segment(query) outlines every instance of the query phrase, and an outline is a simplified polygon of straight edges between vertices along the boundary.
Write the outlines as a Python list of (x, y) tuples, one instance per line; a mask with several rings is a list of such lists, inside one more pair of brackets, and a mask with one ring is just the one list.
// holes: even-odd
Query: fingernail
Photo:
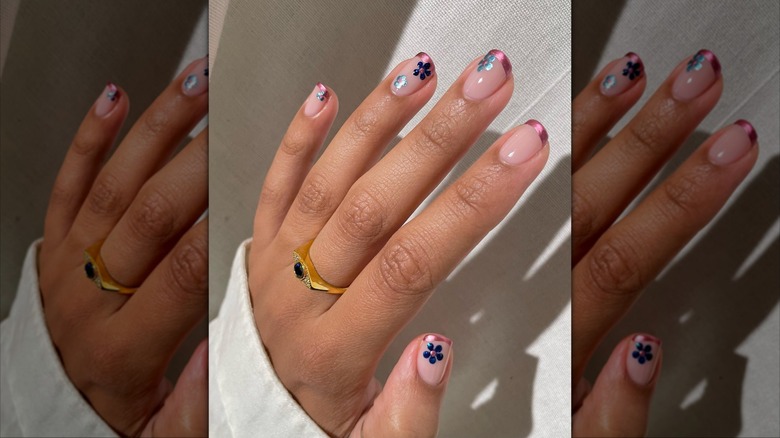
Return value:
[(643, 72), (643, 66), (641, 60), (637, 54), (630, 52), (613, 65), (613, 66), (606, 74), (601, 83), (600, 90), (603, 95), (608, 96), (614, 96), (623, 93), (637, 83)]
[(417, 370), (421, 379), (430, 385), (435, 386), (441, 382), (447, 367), (451, 349), (452, 341), (449, 339), (439, 335), (429, 334), (424, 337), (420, 345), (418, 353)]
[(527, 161), (538, 153), (547, 141), (547, 131), (541, 123), (532, 119), (517, 128), (514, 134), (509, 137), (499, 150), (499, 156), (502, 162), (511, 165), (518, 165)]
[(430, 56), (422, 51), (413, 58), (405, 63), (401, 69), (399, 74), (391, 84), (391, 90), (395, 95), (402, 96), (410, 95), (423, 87), (435, 73), (435, 66)]
[(661, 341), (654, 337), (647, 335), (636, 335), (632, 340), (632, 345), (627, 356), (627, 369), (629, 377), (638, 385), (643, 386), (647, 385), (653, 378), (658, 360), (661, 350)]
[(96, 115), (100, 117), (104, 117), (114, 109), (120, 97), (121, 93), (117, 86), (109, 81), (104, 89), (96, 103), (95, 110)]
[(308, 117), (312, 117), (318, 114), (325, 106), (330, 96), (328, 89), (320, 82), (315, 85), (314, 89), (307, 99), (304, 109), (304, 114)]
[(490, 51), (482, 58), (474, 69), (467, 78), (464, 84), (463, 92), (466, 97), (471, 100), (481, 100), (490, 96), (501, 87), (510, 73), (512, 68), (511, 64), (507, 56), (500, 50), (495, 49)]
[(192, 97), (200, 95), (208, 90), (208, 55), (193, 64), (190, 68), (182, 83), (182, 94)]
[(745, 120), (739, 119), (733, 125), (726, 127), (716, 141), (713, 143), (708, 152), (708, 158), (711, 163), (721, 167), (735, 162), (748, 153), (755, 144), (757, 140), (757, 134), (753, 126)]
[(720, 75), (721, 66), (718, 60), (714, 53), (708, 50), (700, 50), (691, 58), (675, 80), (672, 87), (672, 94), (674, 98), (680, 101), (685, 102), (692, 100), (700, 95), (712, 86)]

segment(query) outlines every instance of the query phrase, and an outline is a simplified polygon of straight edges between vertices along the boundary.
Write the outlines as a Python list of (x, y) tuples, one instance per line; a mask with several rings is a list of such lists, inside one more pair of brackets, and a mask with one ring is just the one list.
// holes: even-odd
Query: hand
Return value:
[[(284, 137), (264, 183), (255, 220), (249, 259), (249, 279), (256, 323), (279, 378), (309, 415), (328, 433), (335, 436), (434, 436), (437, 430), (439, 408), (453, 361), (450, 341), (442, 336), (417, 337), (406, 349), (382, 390), (374, 375), (377, 364), (390, 342), (469, 251), (507, 214), (544, 166), (548, 155), (546, 133), (538, 121), (516, 127), (500, 138), (478, 161), (410, 222), (403, 224), (507, 104), (514, 90), (510, 63), (502, 52), (494, 51), (473, 61), (426, 117), (382, 159), (380, 155), (389, 142), (433, 94), (438, 80), (433, 63), (425, 53), (399, 64), (349, 117), (317, 162), (310, 166), (336, 115), (339, 103), (333, 91), (319, 84), (296, 115)], [(331, 284), (349, 289), (340, 297), (310, 290), (293, 273), (292, 251), (313, 239), (310, 256), (320, 275)], [(426, 350), (443, 347), (436, 362), (424, 358)]]
[(596, 145), (622, 116), (637, 102), (645, 88), (644, 64), (632, 53), (609, 64), (573, 101), (573, 189), (572, 193), (573, 241), (573, 342), (572, 365), (575, 384), (573, 430), (574, 436), (639, 436), (645, 434), (650, 400), (659, 376), (663, 359), (661, 341), (649, 335), (631, 335), (618, 344), (591, 390), (583, 375), (591, 356), (605, 335), (629, 308), (643, 290), (697, 232), (712, 219), (754, 165), (758, 154), (755, 132), (749, 123), (741, 120), (718, 131), (620, 221), (615, 221), (716, 104), (722, 92), (723, 83), (717, 58), (710, 51), (702, 51), (681, 62), (635, 117), (595, 155), (590, 157)]
[[(206, 313), (207, 249), (207, 219), (196, 223), (207, 207), (207, 129), (202, 132), (171, 159), (173, 151), (206, 113), (208, 104), (207, 58), (194, 62), (170, 84), (135, 124), (106, 163), (101, 165), (128, 113), (129, 101), (126, 92), (109, 83), (84, 119), (70, 147), (54, 185), (45, 220), (44, 238), (38, 258), (40, 286), (47, 326), (69, 378), (100, 416), (121, 435), (138, 435), (165, 402), (165, 406), (147, 430), (179, 436), (206, 434), (206, 348), (201, 346), (180, 378), (180, 384), (188, 388), (190, 400), (183, 400), (179, 386), (166, 402), (171, 385), (162, 376), (181, 340)], [(132, 296), (101, 290), (85, 274), (84, 250), (105, 238), (100, 254), (111, 276), (120, 284), (138, 288)]]

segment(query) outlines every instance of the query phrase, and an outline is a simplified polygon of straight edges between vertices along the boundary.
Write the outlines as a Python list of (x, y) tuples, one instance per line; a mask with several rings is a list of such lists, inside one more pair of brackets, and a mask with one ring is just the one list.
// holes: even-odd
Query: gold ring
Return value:
[(293, 253), (295, 261), (293, 268), (296, 277), (302, 281), (309, 289), (326, 292), (330, 294), (335, 294), (339, 295), (344, 293), (347, 289), (334, 286), (325, 281), (317, 272), (310, 258), (309, 250), (313, 242), (313, 239), (298, 248)]
[(100, 251), (104, 240), (100, 240), (88, 248), (84, 251), (85, 259), (85, 263), (84, 267), (87, 277), (91, 280), (101, 289), (105, 291), (117, 292), (121, 294), (133, 294), (137, 288), (132, 288), (121, 285), (112, 278), (108, 272), (100, 255)]

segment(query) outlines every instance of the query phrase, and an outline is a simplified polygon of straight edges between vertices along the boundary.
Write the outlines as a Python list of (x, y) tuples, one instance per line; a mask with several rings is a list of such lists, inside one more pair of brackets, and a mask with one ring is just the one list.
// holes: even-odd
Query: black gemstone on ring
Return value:
[(93, 264), (89, 262), (85, 264), (85, 270), (86, 274), (89, 279), (94, 279), (95, 277), (95, 270)]
[(300, 262), (296, 262), (294, 266), (294, 271), (297, 278), (301, 279), (304, 277), (304, 273), (302, 264)]

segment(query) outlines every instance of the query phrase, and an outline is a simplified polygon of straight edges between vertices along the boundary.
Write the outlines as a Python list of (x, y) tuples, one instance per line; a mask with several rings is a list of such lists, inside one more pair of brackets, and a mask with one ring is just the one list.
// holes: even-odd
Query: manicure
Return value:
[(405, 63), (399, 72), (399, 74), (391, 84), (391, 90), (395, 95), (402, 96), (407, 96), (413, 94), (427, 84), (435, 72), (435, 66), (430, 56), (422, 51), (413, 58)]
[(469, 75), (465, 81), (463, 91), (465, 97), (471, 100), (482, 100), (488, 97), (498, 90), (503, 84), (511, 72), (512, 68), (511, 64), (507, 56), (500, 50), (495, 49), (490, 51), (481, 59), (477, 65)]
[(436, 386), (441, 382), (446, 370), (451, 350), (452, 340), (439, 335), (430, 334), (423, 337), (418, 351), (417, 370), (421, 379), (430, 385)]
[(328, 90), (321, 82), (317, 82), (312, 92), (307, 99), (304, 109), (304, 114), (308, 117), (312, 117), (319, 114), (329, 100), (330, 94)]
[(100, 117), (103, 117), (110, 113), (115, 107), (121, 95), (120, 91), (116, 85), (110, 82), (106, 86), (96, 102), (95, 109), (95, 114)]
[(740, 119), (736, 121), (733, 125), (726, 127), (716, 141), (713, 143), (708, 152), (708, 158), (711, 163), (718, 166), (724, 166), (733, 163), (737, 161), (748, 153), (756, 143), (757, 139), (757, 134), (754, 128), (748, 121)]
[(643, 73), (643, 66), (641, 60), (637, 54), (630, 52), (613, 65), (613, 66), (606, 74), (601, 83), (600, 90), (603, 95), (608, 96), (613, 96), (621, 94), (638, 82)]
[(654, 337), (642, 334), (634, 336), (632, 340), (632, 344), (628, 350), (626, 369), (631, 380), (639, 386), (645, 386), (651, 382), (655, 373), (661, 350), (661, 341)]
[(700, 50), (691, 58), (675, 80), (672, 86), (672, 94), (675, 99), (684, 102), (690, 101), (702, 94), (713, 85), (720, 76), (721, 67), (719, 62), (714, 53), (708, 50)]
[(182, 83), (182, 92), (184, 95), (192, 97), (200, 95), (208, 90), (208, 55), (192, 65), (189, 70)]
[(501, 147), (499, 151), (499, 156), (502, 162), (509, 165), (518, 165), (524, 163), (537, 154), (547, 142), (548, 137), (547, 132), (543, 125), (539, 122), (532, 119), (517, 128), (514, 134), (509, 137)]

